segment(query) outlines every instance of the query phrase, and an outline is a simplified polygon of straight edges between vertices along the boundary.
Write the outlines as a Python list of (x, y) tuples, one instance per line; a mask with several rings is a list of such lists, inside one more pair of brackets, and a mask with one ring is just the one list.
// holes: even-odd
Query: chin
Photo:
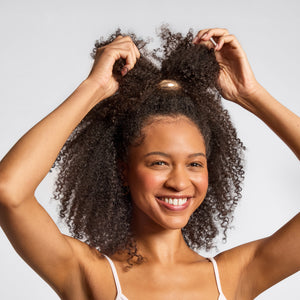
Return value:
[(173, 220), (163, 221), (165, 222), (161, 223), (161, 226), (165, 228), (165, 229), (172, 230), (176, 230), (184, 228), (187, 225), (188, 221), (189, 220), (182, 219), (180, 220)]

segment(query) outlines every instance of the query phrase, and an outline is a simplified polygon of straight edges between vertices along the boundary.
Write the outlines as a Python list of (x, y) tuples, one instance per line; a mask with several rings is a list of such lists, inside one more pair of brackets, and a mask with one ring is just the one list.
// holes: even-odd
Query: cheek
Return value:
[(131, 191), (136, 193), (137, 192), (141, 193), (146, 192), (155, 192), (155, 190), (162, 186), (165, 180), (165, 176), (164, 175), (155, 173), (150, 170), (144, 169), (140, 169), (135, 172), (129, 176), (129, 183), (130, 189)]
[(200, 181), (200, 185), (207, 190), (208, 186), (208, 176), (206, 175), (207, 176), (203, 176), (203, 177)]
[(200, 175), (202, 176), (197, 176), (191, 179), (193, 180), (194, 186), (196, 186), (199, 192), (206, 194), (208, 187), (208, 175), (207, 173), (205, 174)]

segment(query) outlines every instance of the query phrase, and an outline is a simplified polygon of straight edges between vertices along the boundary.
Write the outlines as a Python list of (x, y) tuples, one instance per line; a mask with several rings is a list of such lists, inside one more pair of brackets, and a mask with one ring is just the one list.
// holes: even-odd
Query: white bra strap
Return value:
[(116, 286), (117, 290), (117, 294), (120, 295), (122, 294), (121, 287), (117, 273), (115, 266), (113, 262), (109, 257), (104, 254), (103, 255), (108, 261), (111, 267), (112, 271)]
[(216, 261), (213, 257), (209, 257), (208, 259), (212, 262), (214, 270), (215, 276), (216, 281), (218, 290), (220, 295), (224, 296), (223, 292), (222, 291), (220, 280), (218, 268)]

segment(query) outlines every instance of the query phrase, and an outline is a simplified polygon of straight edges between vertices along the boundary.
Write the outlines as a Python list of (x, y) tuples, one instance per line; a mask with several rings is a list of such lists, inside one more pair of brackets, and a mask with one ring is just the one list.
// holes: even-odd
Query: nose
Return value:
[(166, 181), (165, 182), (165, 187), (177, 191), (182, 191), (189, 187), (189, 186), (191, 183), (187, 170), (185, 170), (185, 168), (176, 167), (172, 169), (172, 170), (168, 175), (168, 177)]

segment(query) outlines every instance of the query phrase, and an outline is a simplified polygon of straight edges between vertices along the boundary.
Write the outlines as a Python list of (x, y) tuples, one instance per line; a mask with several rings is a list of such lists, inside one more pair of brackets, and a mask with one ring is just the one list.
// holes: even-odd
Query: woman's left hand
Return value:
[[(235, 36), (229, 33), (228, 30), (216, 28), (214, 29), (206, 29), (199, 31), (193, 42), (195, 44), (205, 44), (209, 47), (214, 47), (216, 58), (220, 66), (219, 82), (218, 82), (221, 89), (222, 96), (226, 99), (237, 103), (243, 106), (245, 106), (246, 99), (256, 92), (261, 87), (256, 80), (245, 53)], [(216, 43), (216, 47), (211, 40), (211, 37)]]

